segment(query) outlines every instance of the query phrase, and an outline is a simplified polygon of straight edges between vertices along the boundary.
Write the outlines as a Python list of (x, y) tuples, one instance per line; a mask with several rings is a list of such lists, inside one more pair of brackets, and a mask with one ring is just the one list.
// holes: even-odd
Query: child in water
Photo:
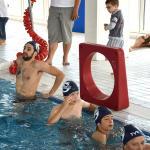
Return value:
[(145, 143), (144, 136), (142, 135), (144, 135), (140, 129), (130, 124), (131, 125), (127, 125), (123, 127), (122, 134), (122, 140), (124, 147), (123, 145), (123, 150), (150, 150), (150, 145), (146, 144)]
[(71, 81), (67, 81), (64, 83), (63, 90), (63, 94), (64, 98), (63, 103), (59, 105), (54, 107), (51, 112), (48, 120), (47, 123), (55, 123), (59, 121), (59, 119), (68, 119), (72, 117), (73, 116), (78, 117), (76, 118), (81, 118), (82, 116), (82, 108), (86, 108), (90, 110), (90, 111), (94, 111), (97, 107), (92, 104), (91, 104), (80, 99), (79, 98), (79, 91), (78, 87), (75, 82)]
[(92, 138), (99, 142), (103, 143), (101, 144), (106, 144), (108, 132), (113, 129), (113, 124), (114, 126), (113, 120), (113, 116), (111, 110), (106, 107), (102, 106), (101, 106), (97, 108), (94, 113), (94, 117), (97, 128), (95, 132), (93, 133)]

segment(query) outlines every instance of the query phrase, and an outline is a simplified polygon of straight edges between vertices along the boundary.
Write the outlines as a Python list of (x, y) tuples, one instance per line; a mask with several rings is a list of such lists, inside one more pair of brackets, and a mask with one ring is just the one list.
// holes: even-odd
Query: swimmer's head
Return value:
[(112, 111), (106, 107), (102, 106), (98, 107), (94, 112), (94, 118), (96, 125), (99, 123), (101, 123), (101, 119), (105, 116), (110, 115), (112, 115)]
[[(134, 126), (130, 124), (131, 125), (127, 125), (122, 128), (122, 133), (121, 137), (122, 139), (123, 145), (127, 147), (129, 145), (128, 150), (132, 148), (129, 148), (130, 146), (130, 142), (132, 139), (132, 144), (131, 145), (135, 145), (133, 144), (135, 140), (139, 140), (143, 139), (144, 140), (143, 134), (141, 130), (139, 128), (135, 127)], [(140, 144), (142, 142), (141, 140)], [(143, 144), (144, 146), (144, 143)]]
[(78, 91), (79, 91), (78, 87), (76, 83), (72, 81), (66, 81), (63, 86), (63, 90), (62, 88), (63, 92), (63, 96), (68, 96), (72, 93)]
[(35, 50), (33, 51), (38, 53), (39, 52), (39, 48), (36, 42), (34, 41), (28, 41), (30, 42), (26, 42), (32, 45), (34, 49)]

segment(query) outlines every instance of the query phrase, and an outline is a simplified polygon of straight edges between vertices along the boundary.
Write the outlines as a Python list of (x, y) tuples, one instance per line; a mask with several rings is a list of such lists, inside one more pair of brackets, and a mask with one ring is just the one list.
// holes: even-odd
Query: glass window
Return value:
[(21, 18), (21, 5), (20, 0), (10, 0), (9, 3), (9, 15), (16, 16), (20, 16)]
[(150, 31), (150, 21), (149, 12), (150, 12), (149, 8), (150, 4), (150, 0), (145, 0), (145, 7), (144, 20), (144, 30), (149, 31)]
[[(43, 6), (44, 8), (43, 4), (43, 0), (40, 0), (36, 1), (33, 5), (32, 13), (33, 15), (34, 20), (35, 19), (44, 20), (44, 11)], [(28, 1), (26, 0), (24, 2), (24, 9), (26, 9), (29, 5), (28, 6)]]
[(139, 12), (138, 14), (139, 10), (139, 5), (138, 0), (130, 0), (130, 6), (129, 15), (130, 29), (131, 33), (133, 31), (139, 31)]

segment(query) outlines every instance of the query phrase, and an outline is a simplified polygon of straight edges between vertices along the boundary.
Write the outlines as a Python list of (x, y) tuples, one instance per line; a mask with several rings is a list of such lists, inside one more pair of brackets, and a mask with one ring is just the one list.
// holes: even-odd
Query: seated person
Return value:
[(64, 76), (65, 76), (64, 73), (55, 67), (49, 65), (45, 62), (43, 61), (35, 60), (35, 58), (38, 52), (38, 48), (35, 41), (30, 41), (26, 43), (23, 50), (23, 56), (19, 56), (16, 61), (18, 66), (17, 68), (16, 81), (16, 89), (17, 93), (21, 95), (29, 98), (34, 97), (36, 91), (40, 80), (44, 72), (56, 77), (55, 80), (54, 84), (49, 93), (43, 94), (42, 97), (47, 98), (53, 95), (56, 91), (60, 85), (63, 80)]
[(129, 47), (129, 52), (132, 52), (133, 49), (141, 47), (150, 46), (150, 34), (148, 35), (137, 37), (139, 38), (135, 41), (134, 45)]
[(75, 82), (71, 81), (66, 81), (63, 86), (63, 94), (64, 98), (63, 103), (57, 106), (56, 106), (52, 109), (48, 120), (47, 123), (55, 123), (59, 121), (59, 119), (68, 119), (72, 116), (74, 116), (78, 118), (81, 118), (82, 116), (82, 108), (87, 108), (91, 111), (93, 111), (97, 108), (94, 105), (84, 101), (80, 99), (79, 98), (79, 91), (78, 87)]
[(123, 150), (150, 150), (150, 145), (146, 144), (145, 143), (145, 142), (142, 131), (138, 128), (133, 126), (134, 125), (127, 125), (123, 127), (122, 139), (124, 147), (123, 146)]
[(95, 110), (94, 115), (95, 122), (97, 127), (95, 132), (92, 134), (92, 138), (99, 142), (101, 142), (103, 144), (103, 148), (105, 147), (104, 145), (106, 144), (107, 140), (107, 136), (109, 132), (109, 131), (113, 129), (113, 116), (111, 110), (106, 107), (102, 106), (99, 107)]

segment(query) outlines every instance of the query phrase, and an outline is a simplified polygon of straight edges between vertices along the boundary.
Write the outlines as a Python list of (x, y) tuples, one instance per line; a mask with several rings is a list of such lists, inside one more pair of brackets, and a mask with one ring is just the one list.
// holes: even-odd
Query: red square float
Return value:
[[(110, 47), (102, 45), (85, 43), (81, 43), (79, 46), (79, 59), (80, 79), (80, 98), (88, 102), (102, 106), (104, 106), (117, 111), (125, 108), (129, 107), (129, 101), (127, 83), (126, 71), (125, 62), (124, 51), (120, 48)], [(97, 87), (93, 79), (91, 71), (91, 63), (93, 55), (98, 52), (102, 54), (107, 58), (111, 65), (113, 69), (114, 73), (114, 88), (112, 94), (108, 96), (102, 93)]]

